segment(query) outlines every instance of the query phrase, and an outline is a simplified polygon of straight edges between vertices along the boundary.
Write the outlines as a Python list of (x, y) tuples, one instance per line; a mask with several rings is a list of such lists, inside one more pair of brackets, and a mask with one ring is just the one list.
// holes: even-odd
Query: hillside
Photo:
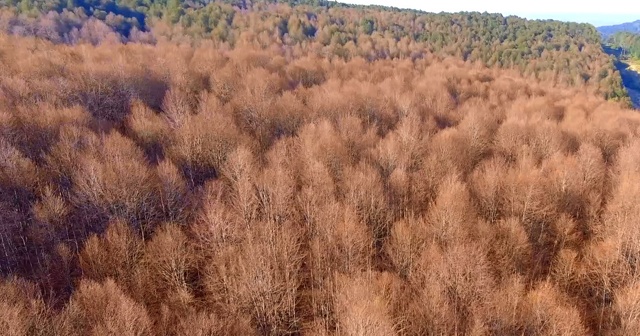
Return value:
[(307, 56), (293, 56), (280, 49), (240, 48), (225, 52), (209, 45), (194, 47), (169, 43), (86, 46), (68, 46), (7, 36), (0, 38), (0, 95), (0, 223), (2, 288), (0, 321), (22, 335), (103, 335), (108, 329), (119, 335), (227, 335), (340, 334), (344, 331), (410, 335), (467, 333), (479, 329), (499, 335), (523, 329), (540, 336), (561, 329), (569, 335), (621, 332), (638, 326), (625, 312), (639, 307), (627, 297), (638, 294), (635, 254), (640, 253), (635, 225), (638, 191), (638, 135), (632, 125), (640, 124), (640, 116), (580, 89), (564, 89), (520, 76), (517, 71), (490, 69), (451, 58), (334, 61)]
[(95, 2), (57, 1), (9, 3), (5, 0), (0, 29), (0, 334), (13, 336), (294, 335), (640, 335), (640, 126), (640, 114), (627, 108), (620, 76), (593, 26), (477, 13), (434, 14), (385, 8), (340, 6), (318, 1), (281, 3), (146, 1)]
[(237, 0), (180, 2), (176, 1), (99, 2), (89, 1), (58, 2), (47, 0), (23, 0), (18, 6), (2, 0), (6, 9), (0, 17), (0, 30), (19, 36), (36, 36), (57, 43), (86, 43), (97, 44), (103, 41), (126, 41), (150, 43), (163, 39), (179, 42), (207, 40), (223, 48), (233, 48), (239, 45), (250, 45), (265, 48), (277, 45), (289, 48), (297, 53), (330, 55), (348, 60), (355, 57), (362, 57), (367, 60), (405, 58), (421, 58), (428, 54), (457, 57), (472, 62), (481, 62), (488, 66), (516, 69), (529, 78), (548, 80), (562, 85), (585, 86), (609, 99), (622, 100), (628, 99), (612, 61), (602, 50), (600, 36), (592, 25), (551, 21), (525, 20), (518, 17), (476, 13), (437, 14), (381, 7), (350, 6), (330, 1), (241, 1)]
[(640, 20), (637, 21), (626, 23), (615, 25), (606, 26), (602, 26), (597, 28), (600, 33), (606, 38), (617, 33), (623, 32), (636, 33), (640, 33)]

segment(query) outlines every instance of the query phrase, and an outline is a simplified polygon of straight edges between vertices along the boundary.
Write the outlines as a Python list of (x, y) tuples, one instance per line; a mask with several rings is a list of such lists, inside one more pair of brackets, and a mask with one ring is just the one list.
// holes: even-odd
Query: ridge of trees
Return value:
[(292, 49), (291, 53), (329, 55), (347, 60), (356, 57), (362, 57), (369, 61), (380, 59), (407, 58), (420, 58), (432, 53), (503, 68), (514, 68), (533, 78), (554, 77), (559, 83), (596, 88), (600, 94), (611, 100), (628, 100), (619, 75), (614, 66), (613, 60), (602, 51), (600, 33), (591, 25), (545, 20), (527, 20), (512, 16), (505, 17), (499, 14), (477, 13), (432, 13), (373, 6), (352, 6), (330, 1), (201, 1), (161, 1), (139, 0), (135, 1), (91, 0), (58, 1), (54, 0), (1, 0), (0, 7), (6, 7), (0, 16), (0, 30), (19, 36), (35, 36), (59, 43), (74, 43), (85, 42), (96, 44), (106, 40), (154, 43), (159, 39), (187, 42), (210, 41), (223, 48), (232, 49), (239, 45), (250, 44), (263, 48), (278, 46)]

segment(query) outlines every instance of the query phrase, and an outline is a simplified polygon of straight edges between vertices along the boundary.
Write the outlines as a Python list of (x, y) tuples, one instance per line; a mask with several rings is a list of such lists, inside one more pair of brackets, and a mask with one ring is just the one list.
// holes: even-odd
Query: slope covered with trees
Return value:
[(351, 7), (323, 1), (189, 1), (0, 1), (0, 198), (0, 332), (9, 335), (124, 335), (631, 335), (640, 333), (640, 201), (640, 115), (627, 108), (620, 77), (600, 46), (600, 37), (592, 26), (476, 13), (434, 14), (374, 7)]
[(499, 14), (475, 13), (437, 14), (381, 7), (348, 6), (331, 1), (242, 1), (238, 0), (210, 1), (93, 1), (13, 0), (0, 0), (6, 9), (0, 16), (0, 30), (19, 36), (36, 36), (58, 43), (99, 43), (106, 40), (153, 43), (159, 39), (184, 42), (211, 41), (218, 47), (229, 49), (244, 45), (265, 49), (277, 46), (291, 49), (291, 53), (346, 59), (362, 57), (367, 60), (421, 58), (428, 54), (457, 57), (472, 62), (480, 62), (486, 65), (519, 70), (526, 76), (537, 79), (551, 79), (562, 85), (586, 86), (609, 99), (628, 100), (620, 79), (611, 59), (602, 51), (600, 35), (592, 25), (550, 21), (525, 20), (517, 17), (505, 17)]
[(444, 56), (368, 60), (360, 56), (345, 58), (303, 53), (296, 49), (240, 44), (226, 51), (205, 42), (197, 46), (161, 41), (155, 44), (58, 45), (40, 39), (0, 35), (0, 216), (0, 324), (9, 335), (443, 335), (542, 335), (635, 334), (639, 332), (640, 206), (640, 115), (579, 87), (558, 84), (553, 78), (527, 79), (518, 69), (499, 69)]

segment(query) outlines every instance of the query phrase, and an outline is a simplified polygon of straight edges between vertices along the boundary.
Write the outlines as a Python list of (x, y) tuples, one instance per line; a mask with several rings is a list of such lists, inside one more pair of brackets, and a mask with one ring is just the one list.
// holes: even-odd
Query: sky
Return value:
[(390, 6), (401, 8), (407, 8), (418, 9), (430, 12), (442, 12), (477, 11), (481, 12), (500, 13), (507, 15), (515, 15), (531, 19), (554, 19), (558, 20), (590, 23), (596, 26), (609, 25), (640, 20), (640, 0), (584, 0), (580, 1), (572, 0), (539, 0), (531, 1), (509, 0), (385, 0), (338, 0), (342, 2), (357, 4), (370, 4)]

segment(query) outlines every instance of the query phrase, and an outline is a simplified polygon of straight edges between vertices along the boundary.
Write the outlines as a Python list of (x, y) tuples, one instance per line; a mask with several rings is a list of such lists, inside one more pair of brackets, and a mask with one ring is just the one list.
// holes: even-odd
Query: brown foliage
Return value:
[(2, 325), (4, 335), (11, 336), (18, 336), (35, 335), (42, 336), (52, 334), (52, 329), (51, 312), (39, 294), (36, 286), (23, 280), (13, 279), (4, 280), (0, 285), (0, 325)]
[(343, 335), (391, 335), (395, 334), (394, 326), (392, 321), (387, 303), (379, 280), (375, 279), (376, 274), (362, 274), (353, 279), (342, 276), (337, 279), (337, 292), (335, 296), (336, 314), (338, 321), (337, 333)]
[(300, 320), (296, 310), (296, 303), (300, 281), (298, 274), (302, 258), (296, 229), (287, 223), (281, 225), (271, 222), (255, 222), (256, 228), (249, 231), (238, 245), (230, 247), (230, 251), (223, 251), (220, 256), (212, 261), (205, 274), (205, 285), (208, 293), (215, 302), (224, 303), (228, 313), (235, 314), (246, 312), (251, 317), (252, 323), (261, 334), (280, 334), (294, 332), (299, 329)]
[[(71, 175), (73, 186), (71, 193), (71, 201), (85, 219), (89, 225), (97, 225), (90, 222), (91, 218), (98, 221), (102, 218), (114, 219), (121, 218), (137, 228), (143, 236), (148, 232), (158, 217), (157, 200), (153, 172), (146, 162), (143, 153), (132, 141), (118, 133), (111, 133), (100, 139), (97, 151), (80, 157), (76, 163), (78, 167)], [(97, 230), (90, 227), (89, 230)]]
[(102, 283), (85, 280), (80, 284), (60, 318), (58, 335), (110, 335), (115, 334), (119, 335), (136, 336), (151, 335), (151, 323), (144, 306), (134, 301), (124, 293), (120, 289), (113, 280), (109, 279)]
[(110, 223), (104, 234), (100, 237), (93, 235), (85, 242), (84, 246), (79, 258), (80, 266), (85, 277), (92, 280), (100, 282), (104, 281), (108, 278), (112, 279), (125, 289), (135, 290), (132, 280), (132, 275), (139, 271), (139, 263), (142, 256), (142, 245), (140, 240), (132, 230), (128, 224), (120, 221)]
[[(522, 335), (634, 334), (639, 327), (637, 300), (640, 252), (640, 186), (640, 116), (584, 91), (502, 70), (420, 54), (414, 45), (397, 46), (406, 59), (365, 60), (379, 49), (368, 35), (361, 38), (371, 46), (365, 52), (353, 43), (336, 49), (315, 45), (317, 56), (301, 48), (255, 50), (250, 45), (269, 43), (271, 36), (242, 35), (234, 47), (159, 41), (156, 45), (34, 46), (34, 40), (0, 36), (0, 58), (8, 64), (0, 70), (0, 275), (0, 323), (9, 335), (273, 335), (296, 334), (341, 335)], [(333, 51), (346, 53), (350, 61), (320, 54)]]
[(218, 176), (227, 157), (240, 142), (240, 137), (233, 122), (229, 116), (216, 113), (201, 113), (201, 114), (186, 116), (183, 122), (175, 126), (175, 135), (167, 150), (168, 157), (180, 168), (187, 181), (194, 185), (201, 185), (207, 180)]

